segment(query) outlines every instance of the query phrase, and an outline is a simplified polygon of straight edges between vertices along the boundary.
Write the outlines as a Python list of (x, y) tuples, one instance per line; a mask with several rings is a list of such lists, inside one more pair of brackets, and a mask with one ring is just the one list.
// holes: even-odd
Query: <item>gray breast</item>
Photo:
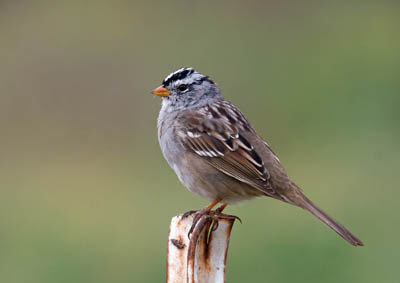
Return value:
[(180, 159), (180, 155), (186, 150), (179, 141), (177, 136), (175, 130), (174, 124), (176, 123), (177, 116), (176, 112), (169, 112), (165, 111), (164, 106), (160, 112), (157, 125), (158, 129), (158, 137), (161, 150), (165, 158), (170, 166), (175, 170), (177, 163)]

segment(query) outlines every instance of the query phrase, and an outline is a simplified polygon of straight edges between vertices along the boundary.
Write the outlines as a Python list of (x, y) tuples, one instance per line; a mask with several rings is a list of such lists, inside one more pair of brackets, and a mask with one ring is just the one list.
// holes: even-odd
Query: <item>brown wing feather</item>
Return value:
[(242, 133), (245, 129), (240, 127), (237, 123), (233, 126), (234, 117), (224, 118), (224, 115), (228, 115), (228, 111), (218, 111), (217, 107), (206, 106), (199, 116), (199, 111), (186, 111), (183, 121), (181, 121), (184, 126), (178, 133), (181, 138), (184, 145), (191, 150), (203, 158), (213, 166), (224, 173), (230, 176), (261, 190), (270, 196), (277, 197), (269, 181), (269, 175), (261, 158), (254, 148)]

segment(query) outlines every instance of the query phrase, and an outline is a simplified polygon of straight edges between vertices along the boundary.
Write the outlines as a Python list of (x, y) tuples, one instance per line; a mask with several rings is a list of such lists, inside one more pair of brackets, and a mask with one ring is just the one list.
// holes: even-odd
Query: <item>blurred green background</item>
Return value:
[(182, 66), (191, 66), (212, 77), (222, 89), (224, 97), (238, 105), (262, 136), (268, 140), (292, 177), (314, 201), (341, 222), (365, 242), (365, 248), (354, 248), (302, 210), (265, 198), (228, 208), (227, 212), (241, 217), (244, 223), (234, 225), (227, 267), (227, 282), (399, 282), (398, 267), (400, 260), (399, 193), (400, 95), (400, 1), (394, 1), (27, 1), (0, 1), (0, 281), (5, 283), (26, 282), (161, 282), (165, 280), (166, 239), (171, 216), (205, 206), (206, 202), (183, 187), (162, 157), (156, 136), (156, 121), (161, 101), (149, 93), (166, 75)]

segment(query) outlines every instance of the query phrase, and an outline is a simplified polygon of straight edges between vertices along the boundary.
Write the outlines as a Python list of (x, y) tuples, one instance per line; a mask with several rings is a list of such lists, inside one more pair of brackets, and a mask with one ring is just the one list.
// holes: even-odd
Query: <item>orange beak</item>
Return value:
[(162, 86), (161, 86), (157, 88), (152, 91), (152, 94), (155, 95), (162, 97), (166, 97), (170, 95), (170, 93), (168, 89)]

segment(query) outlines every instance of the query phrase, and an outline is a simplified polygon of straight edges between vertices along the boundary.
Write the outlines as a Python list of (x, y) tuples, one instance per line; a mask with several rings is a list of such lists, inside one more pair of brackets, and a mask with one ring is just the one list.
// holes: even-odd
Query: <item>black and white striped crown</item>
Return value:
[(190, 67), (184, 67), (170, 74), (163, 80), (162, 84), (165, 86), (169, 85), (170, 83), (175, 81), (184, 79), (195, 73), (195, 74), (199, 77), (195, 79), (202, 81), (203, 80), (207, 80), (212, 83), (214, 82), (208, 78), (210, 77), (203, 75), (202, 75)]

